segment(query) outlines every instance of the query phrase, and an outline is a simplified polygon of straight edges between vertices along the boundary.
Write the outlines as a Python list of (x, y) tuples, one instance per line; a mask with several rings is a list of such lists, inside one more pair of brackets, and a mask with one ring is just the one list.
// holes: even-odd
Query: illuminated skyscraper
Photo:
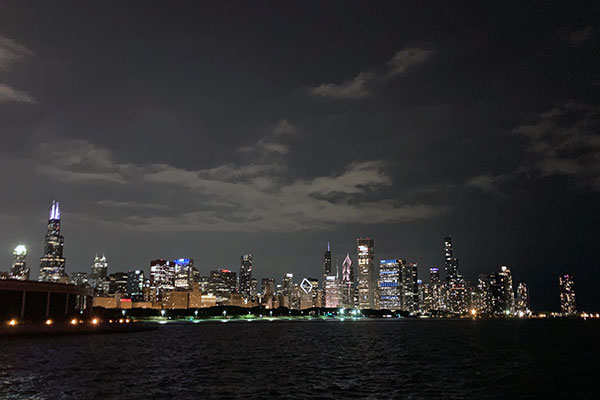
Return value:
[(108, 288), (109, 286), (108, 293), (110, 295), (117, 295), (126, 296), (127, 292), (128, 277), (127, 273), (121, 272), (118, 272), (111, 274), (107, 277), (108, 283)]
[(228, 269), (220, 269), (216, 270), (210, 271), (210, 292), (217, 296), (217, 301), (222, 301), (222, 299), (229, 298), (229, 294), (236, 292), (236, 286), (237, 281), (235, 272)]
[(400, 268), (401, 290), (400, 296), (401, 300), (401, 309), (405, 311), (412, 312), (417, 311), (418, 301), (417, 272), (417, 263), (407, 263), (402, 260), (398, 260)]
[(44, 254), (40, 260), (40, 264), (39, 281), (54, 282), (60, 282), (67, 283), (67, 275), (65, 271), (65, 259), (63, 256), (64, 238), (60, 233), (60, 213), (59, 202), (53, 200), (48, 223), (47, 233), (45, 237), (44, 248)]
[(152, 290), (154, 301), (160, 301), (165, 291), (169, 291), (174, 289), (175, 270), (173, 262), (162, 259), (157, 259), (150, 262), (150, 287)]
[(343, 307), (350, 308), (355, 307), (354, 298), (354, 276), (352, 262), (350, 258), (348, 252), (342, 264), (341, 296), (342, 296), (341, 300)]
[(88, 284), (88, 274), (84, 272), (75, 272), (70, 274), (70, 277), (69, 282), (74, 285), (81, 286), (87, 286)]
[(442, 283), (440, 279), (439, 268), (433, 266), (430, 270), (429, 282), (430, 296), (431, 297), (430, 304), (431, 308), (427, 311), (441, 311), (445, 310), (444, 294), (443, 287)]
[(527, 285), (525, 281), (521, 281), (518, 286), (517, 291), (516, 312), (519, 317), (528, 316), (531, 314), (530, 307), (530, 302), (528, 289)]
[(131, 300), (136, 302), (143, 301), (143, 293), (145, 276), (144, 275), (144, 271), (140, 270), (130, 270), (127, 274), (127, 295)]
[(372, 238), (359, 238), (357, 241), (358, 263), (358, 281), (357, 285), (358, 293), (358, 309), (375, 309), (375, 301), (377, 274), (376, 273), (374, 263), (374, 244)]
[(26, 265), (26, 257), (27, 251), (25, 245), (17, 245), (13, 252), (13, 264), (10, 271), (9, 275), (9, 279), (24, 280), (29, 280), (29, 276), (30, 272)]
[(262, 289), (263, 299), (263, 303), (265, 307), (269, 309), (273, 308), (273, 299), (275, 292), (275, 278), (263, 278), (261, 283)]
[(503, 277), (504, 283), (504, 288), (503, 286), (504, 294), (505, 298), (506, 310), (508, 310), (509, 314), (513, 314), (515, 310), (515, 296), (513, 286), (513, 282), (512, 275), (510, 269), (506, 266), (502, 266), (499, 274)]
[(107, 275), (108, 265), (107, 260), (104, 254), (100, 257), (96, 254), (94, 261), (91, 267), (91, 271), (88, 277), (88, 282), (92, 288), (96, 289), (98, 292), (102, 292), (103, 283), (107, 281)]
[(193, 279), (193, 259), (184, 258), (180, 258), (173, 261), (172, 265), (174, 269), (174, 287), (178, 289), (189, 289), (192, 287)]
[(290, 308), (292, 307), (293, 287), (293, 273), (286, 273), (283, 278), (282, 281), (281, 298), (279, 302), (280, 306)]
[(241, 256), (240, 272), (239, 281), (239, 290), (243, 297), (247, 298), (251, 296), (250, 292), (251, 292), (252, 266), (252, 254), (245, 254)]
[(449, 283), (458, 278), (458, 260), (453, 257), (453, 253), (452, 238), (448, 236), (444, 238), (445, 267), (446, 278), (446, 282), (450, 282)]
[(559, 277), (560, 294), (561, 310), (562, 314), (568, 316), (577, 314), (575, 290), (574, 286), (575, 284), (573, 276), (566, 274)]
[(326, 277), (324, 293), (325, 293), (325, 308), (336, 308), (342, 305), (341, 298), (341, 282), (334, 276), (330, 276), (332, 275)]
[(327, 277), (332, 275), (332, 264), (331, 257), (330, 244), (328, 241), (327, 248), (327, 249), (324, 254), (323, 259), (323, 289), (325, 289), (325, 283), (327, 279)]
[(379, 297), (379, 305), (380, 309), (397, 310), (401, 308), (401, 269), (404, 264), (404, 260), (389, 259), (387, 260), (380, 260), (379, 269), (379, 289), (378, 293)]

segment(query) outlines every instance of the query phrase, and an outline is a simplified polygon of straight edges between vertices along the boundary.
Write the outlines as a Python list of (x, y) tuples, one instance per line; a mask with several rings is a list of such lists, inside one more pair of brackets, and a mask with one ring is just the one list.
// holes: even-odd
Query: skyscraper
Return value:
[(501, 269), (499, 273), (504, 279), (504, 287), (503, 287), (505, 299), (506, 309), (510, 315), (515, 312), (515, 296), (513, 286), (513, 282), (512, 275), (510, 269), (506, 266), (501, 266)]
[(9, 279), (24, 280), (29, 280), (29, 269), (26, 265), (26, 257), (27, 251), (25, 245), (17, 245), (13, 252), (13, 264), (10, 271), (9, 275)]
[(358, 238), (357, 241), (358, 265), (358, 281), (357, 285), (358, 293), (358, 309), (375, 309), (375, 304), (376, 284), (377, 276), (374, 265), (374, 244), (372, 238)]
[(566, 274), (559, 277), (560, 295), (561, 311), (563, 315), (569, 316), (577, 314), (576, 303), (575, 289), (574, 287), (575, 283), (572, 275)]
[(60, 233), (60, 213), (59, 202), (53, 200), (44, 244), (44, 254), (40, 260), (40, 264), (39, 281), (54, 282), (60, 282), (67, 283), (67, 275), (65, 271), (65, 259), (63, 255), (64, 238)]
[(282, 281), (281, 298), (279, 302), (280, 306), (291, 308), (292, 304), (293, 278), (293, 273), (286, 273), (283, 278)]
[(417, 263), (407, 263), (402, 260), (398, 260), (400, 269), (401, 277), (401, 309), (410, 312), (414, 312), (417, 310), (418, 302), (417, 269)]
[(173, 261), (174, 273), (174, 287), (178, 289), (189, 289), (191, 288), (193, 276), (192, 277), (193, 267), (193, 259), (185, 258), (180, 258)]
[(525, 281), (520, 281), (517, 289), (516, 312), (519, 317), (528, 316), (531, 314), (530, 307), (530, 302), (528, 289), (527, 285)]
[(88, 277), (88, 282), (92, 288), (96, 289), (99, 292), (101, 292), (103, 287), (103, 283), (107, 281), (107, 275), (108, 265), (107, 260), (104, 254), (100, 257), (96, 253), (93, 263), (91, 267), (91, 271)]
[(445, 310), (445, 305), (444, 298), (443, 287), (442, 283), (440, 279), (439, 268), (435, 267), (431, 267), (430, 270), (429, 284), (431, 300), (430, 306), (430, 310), (441, 311)]
[(341, 300), (343, 307), (351, 308), (355, 307), (354, 298), (354, 275), (352, 263), (348, 253), (344, 260), (342, 264), (341, 296)]
[(458, 260), (453, 257), (453, 253), (452, 238), (448, 236), (444, 238), (445, 267), (446, 281), (449, 283), (457, 279), (458, 277)]
[(136, 302), (143, 301), (143, 291), (145, 278), (144, 271), (140, 270), (130, 270), (127, 274), (127, 295), (131, 300)]
[(332, 275), (332, 266), (331, 257), (330, 244), (329, 241), (327, 245), (327, 249), (324, 253), (323, 260), (323, 289), (326, 289), (325, 288), (327, 277)]
[(340, 282), (335, 276), (331, 276), (331, 275), (326, 277), (324, 292), (325, 299), (324, 303), (326, 308), (336, 308), (342, 305), (341, 298), (341, 291)]
[(220, 302), (229, 299), (231, 293), (236, 293), (236, 284), (237, 278), (235, 272), (228, 269), (221, 269), (210, 271), (210, 279), (209, 284), (210, 292), (217, 296), (217, 302)]
[(240, 292), (244, 298), (250, 298), (251, 287), (252, 271), (252, 254), (245, 254), (241, 256), (240, 272), (239, 279), (239, 286)]
[(173, 290), (174, 288), (175, 269), (173, 263), (170, 261), (162, 259), (158, 259), (150, 261), (150, 287), (152, 290), (153, 301), (159, 301), (165, 291)]
[(273, 308), (273, 297), (275, 293), (275, 278), (263, 278), (261, 283), (262, 287), (263, 297), (263, 304), (265, 304), (265, 307), (269, 309)]
[(389, 259), (387, 260), (380, 260), (379, 271), (379, 289), (378, 293), (379, 297), (379, 305), (380, 309), (397, 310), (401, 308), (401, 267), (404, 263), (404, 260)]

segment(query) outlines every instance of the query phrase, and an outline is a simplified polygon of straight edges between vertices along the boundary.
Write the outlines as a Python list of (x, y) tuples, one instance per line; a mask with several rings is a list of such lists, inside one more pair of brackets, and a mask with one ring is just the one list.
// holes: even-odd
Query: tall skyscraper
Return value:
[(273, 299), (275, 292), (275, 278), (263, 278), (261, 282), (263, 298), (263, 303), (265, 307), (269, 309), (273, 308)]
[(223, 301), (229, 298), (231, 293), (236, 293), (236, 286), (237, 281), (236, 272), (226, 269), (221, 269), (210, 271), (210, 282), (209, 284), (210, 292), (217, 296), (217, 302)]
[(174, 289), (175, 268), (172, 261), (161, 259), (157, 259), (150, 262), (150, 286), (152, 293), (153, 301), (160, 301), (165, 291), (169, 291)]
[(144, 271), (140, 270), (130, 270), (127, 274), (127, 295), (131, 300), (136, 302), (143, 301), (143, 294), (144, 284), (145, 278)]
[(329, 308), (336, 308), (342, 305), (341, 286), (341, 282), (334, 276), (331, 275), (326, 277), (324, 292), (325, 299), (324, 303), (324, 307)]
[(60, 213), (59, 202), (53, 200), (44, 244), (44, 254), (40, 260), (39, 281), (52, 282), (60, 282), (67, 283), (67, 275), (65, 271), (65, 259), (63, 256), (64, 238), (60, 233)]
[(341, 300), (343, 307), (350, 308), (355, 307), (354, 298), (354, 275), (352, 262), (350, 258), (348, 253), (344, 260), (342, 264), (341, 296)]
[(190, 289), (192, 286), (193, 274), (192, 276), (193, 268), (193, 259), (185, 258), (180, 258), (173, 261), (174, 273), (174, 287), (178, 289)]
[(323, 289), (326, 289), (325, 288), (327, 277), (332, 275), (332, 266), (331, 255), (330, 244), (328, 241), (327, 245), (327, 249), (324, 253), (323, 258)]
[(251, 296), (251, 290), (252, 268), (252, 254), (245, 254), (241, 256), (240, 272), (239, 279), (239, 290), (243, 297), (248, 298)]
[(26, 257), (27, 251), (25, 245), (17, 245), (13, 252), (13, 264), (10, 271), (9, 275), (9, 279), (24, 280), (29, 280), (30, 272), (26, 265)]
[(530, 307), (530, 302), (528, 289), (527, 285), (525, 281), (520, 281), (517, 289), (516, 312), (519, 317), (528, 316), (531, 314)]
[(448, 236), (444, 238), (445, 267), (446, 282), (450, 283), (458, 278), (458, 260), (453, 257), (453, 253), (452, 238)]
[(391, 259), (386, 260), (380, 260), (379, 271), (379, 289), (378, 293), (379, 297), (379, 305), (380, 309), (397, 310), (401, 309), (401, 267), (404, 263), (404, 260)]
[(405, 311), (412, 312), (417, 311), (418, 305), (417, 267), (417, 263), (407, 263), (402, 260), (398, 260), (401, 274), (401, 309)]
[(506, 309), (510, 315), (515, 312), (515, 296), (513, 286), (513, 282), (512, 275), (510, 269), (506, 266), (501, 266), (501, 269), (499, 273), (504, 279), (504, 287), (503, 287), (505, 299)]
[(281, 298), (279, 302), (280, 306), (291, 308), (292, 307), (293, 283), (293, 273), (286, 273), (283, 278), (282, 281)]
[(445, 305), (443, 287), (442, 283), (440, 279), (439, 268), (435, 267), (430, 267), (429, 286), (431, 299), (430, 306), (430, 310), (439, 311), (445, 310)]
[(103, 283), (107, 281), (108, 272), (108, 263), (105, 255), (104, 254), (100, 257), (96, 254), (92, 265), (90, 274), (88, 276), (88, 282), (92, 288), (96, 289), (99, 292), (101, 292), (103, 287)]
[(357, 241), (358, 265), (358, 281), (357, 285), (358, 293), (358, 309), (375, 309), (375, 300), (377, 275), (374, 264), (374, 244), (372, 238), (358, 238)]
[(572, 275), (566, 274), (559, 277), (561, 311), (563, 315), (571, 316), (577, 314), (576, 304), (575, 287), (574, 289), (575, 283)]

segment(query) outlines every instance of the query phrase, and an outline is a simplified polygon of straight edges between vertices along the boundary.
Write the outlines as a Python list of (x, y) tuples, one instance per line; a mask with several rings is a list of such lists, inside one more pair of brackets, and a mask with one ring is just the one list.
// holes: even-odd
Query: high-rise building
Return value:
[(127, 291), (128, 278), (127, 273), (121, 272), (115, 272), (117, 273), (110, 274), (107, 279), (109, 284), (108, 295), (126, 295)]
[(452, 238), (448, 236), (444, 238), (445, 269), (446, 277), (446, 282), (451, 282), (459, 277), (458, 272), (458, 259), (453, 257), (453, 253)]
[(193, 259), (185, 258), (180, 258), (173, 261), (172, 263), (174, 270), (174, 287), (177, 289), (182, 289), (186, 290), (192, 288), (193, 278)]
[(244, 298), (248, 298), (252, 295), (250, 294), (251, 290), (252, 268), (252, 254), (245, 254), (241, 256), (240, 272), (239, 279), (239, 290)]
[(132, 301), (136, 302), (143, 301), (143, 294), (144, 284), (145, 278), (144, 271), (140, 270), (130, 270), (127, 274), (127, 295)]
[(14, 248), (13, 254), (13, 264), (10, 271), (9, 275), (9, 279), (24, 280), (29, 280), (30, 273), (29, 269), (26, 265), (26, 257), (27, 251), (25, 245), (19, 245)]
[(516, 308), (516, 312), (519, 317), (529, 316), (531, 314), (530, 307), (530, 302), (528, 289), (527, 285), (525, 281), (521, 281), (518, 285), (517, 292)]
[(506, 266), (501, 266), (501, 270), (500, 270), (499, 274), (503, 277), (504, 283), (503, 289), (505, 298), (506, 310), (508, 310), (508, 314), (513, 314), (515, 310), (515, 296), (513, 286), (513, 282), (512, 275), (510, 269)]
[(379, 305), (380, 309), (397, 310), (401, 308), (401, 291), (402, 293), (401, 271), (404, 261), (395, 259), (388, 259), (386, 260), (380, 260), (379, 269), (379, 288), (378, 292), (379, 298)]
[(263, 303), (264, 303), (266, 308), (271, 309), (273, 308), (273, 298), (275, 294), (275, 278), (263, 278), (261, 282), (263, 299)]
[(575, 283), (572, 275), (566, 274), (559, 277), (560, 295), (561, 310), (562, 314), (568, 316), (577, 314), (576, 304), (575, 287), (574, 289)]
[(65, 269), (65, 259), (63, 255), (64, 239), (60, 232), (61, 223), (60, 222), (60, 213), (59, 202), (53, 200), (44, 244), (44, 254), (40, 260), (39, 281), (52, 282), (58, 282), (67, 283), (68, 278)]
[(358, 309), (375, 309), (375, 301), (377, 276), (374, 264), (374, 244), (372, 238), (358, 238), (357, 241), (358, 265), (358, 281), (357, 285), (358, 293)]
[(74, 285), (81, 286), (87, 286), (88, 284), (88, 274), (84, 272), (75, 272), (70, 275), (70, 277), (69, 282)]
[(252, 278), (250, 281), (250, 297), (254, 298), (257, 296), (258, 292), (258, 281), (256, 278)]
[(327, 308), (336, 308), (342, 305), (341, 286), (341, 282), (334, 276), (331, 275), (326, 277), (324, 292), (325, 302), (324, 306)]
[(442, 311), (446, 309), (445, 305), (444, 296), (443, 285), (441, 281), (439, 272), (439, 268), (435, 267), (430, 268), (429, 282), (429, 286), (431, 299), (430, 306), (431, 308), (427, 311)]
[(161, 301), (163, 293), (167, 291), (172, 291), (174, 288), (175, 270), (173, 262), (163, 259), (158, 259), (150, 261), (150, 285), (153, 295), (153, 301)]
[(100, 257), (96, 254), (92, 265), (90, 274), (88, 276), (88, 281), (91, 287), (95, 289), (99, 292), (102, 292), (103, 283), (107, 281), (108, 273), (108, 263), (105, 255), (104, 254)]
[(401, 279), (401, 292), (400, 296), (401, 300), (401, 309), (410, 312), (416, 312), (418, 307), (418, 297), (417, 274), (417, 263), (407, 263), (402, 260), (398, 260), (400, 269)]
[(327, 249), (324, 253), (323, 258), (323, 289), (325, 289), (327, 277), (332, 275), (332, 266), (331, 255), (330, 244), (328, 241), (327, 245)]
[(355, 307), (354, 294), (354, 275), (352, 262), (350, 258), (348, 252), (342, 264), (341, 294), (341, 304), (346, 308), (351, 308)]
[(290, 308), (292, 307), (293, 285), (293, 273), (286, 273), (282, 279), (281, 298), (279, 302), (280, 306)]
[(209, 292), (213, 294), (217, 297), (217, 302), (223, 301), (230, 298), (230, 294), (235, 293), (236, 291), (237, 281), (236, 272), (226, 269), (221, 269), (210, 271), (210, 277)]

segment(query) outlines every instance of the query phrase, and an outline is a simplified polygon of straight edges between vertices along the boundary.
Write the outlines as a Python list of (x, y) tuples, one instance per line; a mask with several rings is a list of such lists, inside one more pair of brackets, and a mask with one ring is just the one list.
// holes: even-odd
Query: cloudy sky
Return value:
[(528, 281), (534, 308), (558, 309), (558, 274), (575, 274), (580, 308), (600, 307), (597, 272), (600, 265), (600, 68), (600, 9), (585, 3), (568, 2), (536, 8), (522, 3), (389, 2), (87, 2), (3, 1), (0, 5), (0, 222), (0, 269), (8, 270), (14, 245), (24, 243), (29, 248), (28, 261), (36, 277), (51, 200), (61, 200), (67, 272), (87, 271), (95, 253), (107, 253), (110, 272), (148, 267), (150, 259), (192, 257), (203, 274), (219, 266), (237, 270), (241, 253), (253, 252), (256, 277), (320, 276), (322, 253), (330, 240), (335, 259), (356, 252), (356, 237), (374, 237), (376, 258), (401, 258), (418, 262), (424, 281), (430, 266), (443, 264), (442, 237), (452, 235), (460, 270), (469, 280), (509, 265), (516, 280)]

